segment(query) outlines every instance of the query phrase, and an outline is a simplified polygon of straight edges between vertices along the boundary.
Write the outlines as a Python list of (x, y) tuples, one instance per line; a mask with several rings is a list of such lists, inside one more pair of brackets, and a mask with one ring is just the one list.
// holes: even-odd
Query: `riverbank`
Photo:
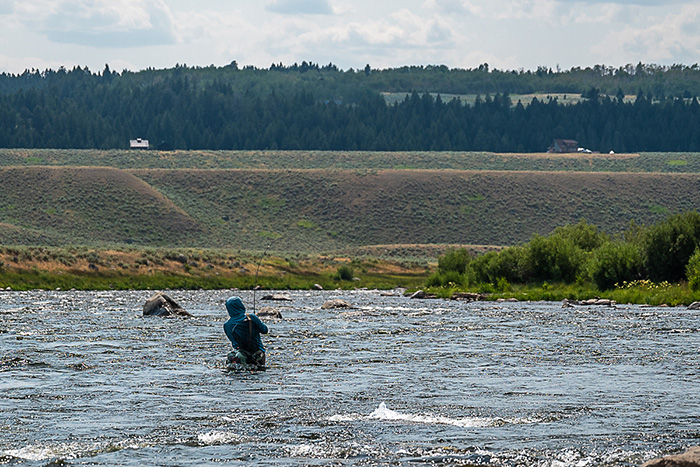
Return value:
[(250, 289), (257, 287), (268, 289), (308, 289), (320, 287), (324, 289), (353, 289), (358, 288), (389, 289), (400, 287), (411, 289), (422, 287), (431, 269), (427, 264), (371, 259), (352, 259), (340, 256), (280, 255), (237, 251), (190, 249), (94, 249), (84, 248), (0, 247), (0, 289), (11, 290), (60, 289), (64, 290), (193, 289)]
[[(658, 284), (647, 280), (642, 280), (631, 282), (626, 282), (611, 290), (601, 291), (589, 282), (582, 282), (574, 284), (554, 283), (530, 284), (508, 284), (502, 291), (490, 284), (484, 284), (473, 288), (470, 292), (488, 300), (545, 301), (561, 302), (565, 300), (572, 302), (581, 302), (594, 299), (608, 300), (620, 304), (629, 304), (659, 306), (687, 306), (696, 301), (700, 301), (700, 292), (691, 290), (687, 283), (671, 284), (666, 282)], [(465, 292), (465, 288), (436, 287), (424, 289), (426, 293), (439, 298), (450, 298)]]
[(54, 248), (38, 247), (0, 247), (0, 290), (153, 290), (172, 289), (195, 290), (237, 289), (248, 290), (254, 288), (282, 290), (336, 289), (349, 290), (366, 288), (384, 290), (404, 288), (410, 293), (422, 289), (430, 296), (447, 299), (458, 293), (478, 294), (480, 300), (508, 299), (522, 301), (579, 301), (601, 298), (624, 304), (686, 306), (700, 299), (700, 292), (693, 292), (686, 283), (675, 284), (640, 281), (625, 283), (611, 290), (601, 291), (590, 282), (582, 281), (574, 284), (552, 283), (528, 284), (480, 284), (467, 287), (426, 287), (426, 281), (437, 265), (426, 262), (393, 261), (368, 257), (360, 259), (341, 256), (264, 254), (260, 252), (196, 249), (95, 249), (83, 247)]
[(466, 287), (424, 287), (434, 266), (374, 259), (356, 259), (322, 256), (266, 256), (261, 260), (261, 253), (243, 252), (232, 253), (214, 250), (117, 250), (26, 248), (2, 248), (0, 252), (0, 289), (21, 291), (30, 290), (156, 290), (171, 289), (194, 290), (238, 289), (247, 290), (254, 288), (281, 290), (337, 289), (350, 290), (363, 288), (385, 290), (402, 287), (411, 293), (421, 289), (430, 297), (448, 299), (457, 294), (475, 294), (479, 300), (555, 301), (581, 301), (599, 298), (610, 300), (620, 304), (640, 304), (658, 306), (686, 306), (700, 299), (700, 293), (694, 292), (685, 284), (655, 284), (649, 281), (626, 283), (612, 290), (601, 291), (590, 283), (563, 284), (559, 283), (527, 284), (508, 284), (501, 288), (488, 284)]

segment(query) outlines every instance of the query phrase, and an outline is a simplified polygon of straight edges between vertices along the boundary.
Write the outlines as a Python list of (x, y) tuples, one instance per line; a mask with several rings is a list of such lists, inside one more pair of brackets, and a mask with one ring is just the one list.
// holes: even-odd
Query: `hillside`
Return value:
[(499, 171), (356, 169), (288, 169), (284, 170), (218, 169), (133, 169), (29, 166), (0, 169), (0, 243), (32, 245), (117, 245), (220, 248), (239, 250), (260, 250), (271, 244), (278, 251), (323, 252), (391, 245), (440, 244), (510, 245), (526, 241), (535, 233), (546, 234), (558, 226), (584, 219), (609, 233), (621, 232), (631, 220), (639, 224), (650, 224), (665, 218), (670, 213), (700, 208), (700, 174), (558, 172), (546, 171)]
[(162, 245), (178, 244), (185, 239), (197, 238), (201, 233), (200, 226), (184, 211), (140, 179), (124, 171), (112, 168), (62, 167), (27, 167), (23, 168), (5, 168), (0, 170), (0, 217), (3, 227), (0, 232), (3, 236), (3, 243), (45, 244), (49, 245), (117, 243), (121, 244)]
[(451, 171), (418, 171), (396, 170), (361, 171), (284, 170), (266, 171), (253, 170), (189, 171), (150, 170), (131, 172), (166, 195), (194, 218), (219, 241), (231, 242), (218, 246), (251, 247), (282, 234), (284, 246), (306, 249), (309, 244), (321, 249), (380, 244), (410, 244), (414, 243), (508, 245), (526, 241), (535, 233), (546, 234), (558, 226), (585, 219), (609, 232), (619, 232), (633, 220), (638, 223), (649, 224), (662, 219), (669, 213), (700, 207), (699, 175), (606, 173)]

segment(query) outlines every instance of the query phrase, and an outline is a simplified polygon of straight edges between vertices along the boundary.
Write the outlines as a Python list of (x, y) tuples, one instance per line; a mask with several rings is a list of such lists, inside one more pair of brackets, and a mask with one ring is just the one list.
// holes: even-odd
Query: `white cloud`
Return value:
[(498, 19), (540, 20), (557, 20), (560, 16), (562, 4), (555, 0), (516, 0), (514, 1), (509, 1), (497, 16)]
[(375, 68), (427, 64), (444, 64), (451, 67), (471, 68), (487, 61), (492, 68), (513, 69), (560, 65), (564, 68), (597, 64), (620, 65), (638, 61), (663, 64), (700, 62), (700, 14), (695, 2), (688, 0), (389, 0), (261, 0), (256, 2), (221, 0), (13, 0), (0, 0), (0, 71), (33, 68), (82, 65), (98, 71), (108, 62), (112, 69), (174, 66), (175, 62), (191, 65), (226, 64), (235, 59), (239, 64), (266, 67), (273, 63), (332, 62), (343, 68), (359, 68), (368, 63)]
[(470, 0), (426, 0), (422, 6), (425, 8), (434, 10), (440, 14), (449, 15), (460, 15), (483, 16), (483, 9)]
[(173, 43), (175, 39), (172, 26), (172, 15), (167, 5), (161, 0), (89, 0), (69, 1), (65, 0), (55, 1), (30, 0), (17, 3), (16, 13), (21, 19), (48, 36), (50, 40), (60, 43), (73, 44), (96, 47), (134, 47)]
[(618, 31), (612, 32), (592, 49), (593, 53), (613, 59), (621, 57), (627, 57), (626, 62), (642, 61), (646, 63), (657, 62), (667, 62), (681, 63), (685, 61), (696, 62), (700, 60), (700, 31), (697, 26), (700, 19), (700, 6), (694, 5), (685, 5), (679, 13), (666, 15), (662, 21), (639, 27), (628, 26)]

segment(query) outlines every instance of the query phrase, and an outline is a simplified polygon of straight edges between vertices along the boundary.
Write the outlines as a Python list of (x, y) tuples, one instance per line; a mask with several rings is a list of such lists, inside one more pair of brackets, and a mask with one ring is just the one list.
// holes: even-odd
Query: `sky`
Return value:
[(384, 69), (409, 65), (445, 65), (451, 68), (474, 68), (484, 63), (501, 70), (534, 70), (541, 66), (554, 69), (603, 65), (617, 67), (629, 64), (690, 65), (700, 62), (700, 2), (693, 0), (254, 0), (0, 0), (0, 72), (21, 73), (25, 70), (87, 67), (96, 73), (108, 65), (113, 71), (173, 68), (176, 64), (192, 66), (222, 66), (235, 62), (267, 69), (271, 64), (313, 62), (322, 65), (332, 63), (344, 70), (364, 68)]

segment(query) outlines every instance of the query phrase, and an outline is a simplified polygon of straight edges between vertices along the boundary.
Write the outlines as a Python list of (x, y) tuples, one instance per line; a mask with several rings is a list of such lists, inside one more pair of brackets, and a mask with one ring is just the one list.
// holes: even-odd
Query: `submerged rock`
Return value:
[(351, 304), (344, 300), (340, 299), (332, 299), (327, 301), (322, 305), (321, 309), (343, 309), (354, 308)]
[(461, 292), (455, 292), (449, 297), (453, 300), (464, 301), (475, 301), (484, 300), (487, 296), (484, 294), (475, 293)]
[(692, 303), (688, 306), (688, 310), (696, 310), (700, 309), (700, 301), (697, 301)]
[(178, 316), (191, 317), (192, 315), (184, 309), (171, 298), (167, 295), (161, 292), (157, 292), (147, 300), (143, 307), (143, 316), (163, 316), (161, 317)]
[(433, 299), (437, 298), (437, 295), (428, 293), (422, 290), (418, 290), (409, 296), (410, 299)]
[(594, 299), (583, 300), (579, 302), (580, 305), (585, 306), (615, 306), (616, 304), (617, 303), (613, 300), (596, 298), (592, 298)]
[(692, 447), (682, 454), (662, 457), (645, 462), (641, 467), (700, 467), (700, 447)]
[(272, 294), (270, 295), (266, 295), (261, 298), (261, 300), (276, 301), (292, 301), (292, 298), (286, 295), (280, 294)]
[(255, 313), (258, 317), (272, 318), (275, 319), (282, 319), (282, 312), (277, 309), (273, 307), (263, 307)]

